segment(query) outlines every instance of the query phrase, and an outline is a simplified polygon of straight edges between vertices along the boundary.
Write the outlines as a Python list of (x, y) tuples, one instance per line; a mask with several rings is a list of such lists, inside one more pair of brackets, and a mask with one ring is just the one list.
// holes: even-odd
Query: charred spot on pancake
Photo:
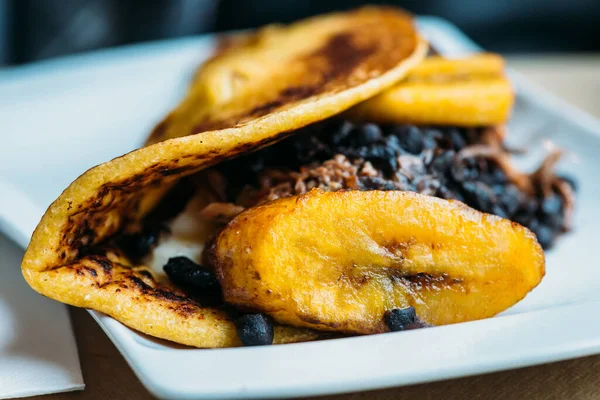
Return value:
[(307, 98), (313, 95), (317, 92), (318, 88), (316, 85), (306, 85), (302, 86), (294, 86), (283, 89), (280, 93), (280, 96), (287, 99), (296, 99)]
[[(305, 99), (328, 90), (328, 82), (346, 79), (353, 71), (359, 65), (376, 50), (375, 44), (370, 43), (366, 46), (358, 46), (350, 33), (342, 33), (331, 36), (324, 46), (305, 56), (305, 61), (310, 64), (317, 63), (322, 70), (316, 83), (297, 86), (292, 86), (284, 88), (278, 93), (278, 97), (263, 104), (258, 105), (253, 108), (245, 115), (238, 115), (235, 119), (242, 120), (248, 117), (261, 117), (285, 105), (301, 99)], [(207, 131), (208, 125), (194, 127), (195, 132)], [(215, 125), (209, 127), (215, 130)], [(320, 63), (314, 59), (321, 59)]]
[[(157, 163), (146, 172), (129, 177), (122, 180), (103, 185), (98, 191), (95, 196), (89, 199), (81, 210), (77, 211), (69, 216), (67, 225), (63, 232), (62, 238), (68, 248), (72, 251), (84, 250), (81, 255), (87, 254), (91, 251), (87, 248), (98, 244), (96, 238), (100, 232), (102, 237), (108, 232), (114, 233), (122, 226), (127, 225), (128, 218), (137, 214), (139, 203), (145, 189), (150, 189), (165, 181), (165, 176), (171, 175), (159, 172), (165, 170), (165, 164)], [(74, 257), (72, 252), (70, 258)]]
[[(231, 120), (218, 120), (214, 121), (209, 119), (200, 123), (196, 124), (191, 130), (189, 134), (199, 134), (203, 132), (222, 129), (225, 129), (231, 126), (233, 121), (234, 127), (238, 123)], [(237, 117), (235, 120), (238, 121)]]
[(152, 289), (152, 288), (141, 279), (136, 276), (132, 275), (130, 276), (129, 277), (129, 281), (133, 283), (138, 289), (144, 293), (145, 293)]
[(154, 297), (171, 301), (176, 302), (180, 302), (185, 303), (189, 302), (189, 299), (183, 296), (174, 293), (174, 292), (158, 288), (160, 289), (153, 290), (152, 295)]
[(370, 42), (365, 45), (359, 45), (353, 34), (346, 32), (336, 34), (329, 38), (325, 45), (318, 49), (307, 58), (320, 57), (324, 59), (325, 66), (323, 74), (324, 83), (333, 80), (338, 80), (345, 79), (359, 65), (363, 62), (371, 55), (377, 51), (376, 42)]
[(259, 105), (250, 110), (248, 113), (250, 116), (257, 117), (263, 116), (270, 113), (271, 112), (275, 109), (281, 106), (284, 103), (280, 100), (273, 100), (261, 105)]
[[(398, 60), (406, 57), (414, 48), (416, 36), (406, 35), (391, 36), (382, 41), (375, 37), (373, 32), (392, 27), (369, 18), (357, 18), (357, 24), (323, 34), (315, 43), (315, 48), (305, 50), (289, 60), (282, 61), (304, 66), (305, 71), (286, 74), (284, 65), (278, 73), (274, 73), (274, 81), (258, 95), (252, 97), (256, 98), (255, 103), (250, 100), (244, 103), (246, 107), (239, 107), (234, 111), (227, 110), (222, 117), (219, 112), (209, 112), (193, 125), (186, 134), (198, 134), (202, 132), (241, 126), (249, 121), (281, 110), (290, 105), (322, 94), (335, 93), (350, 85), (355, 85), (378, 76), (398, 65)], [(222, 55), (250, 43), (249, 36), (239, 40), (235, 38), (223, 49), (216, 52)], [(203, 81), (199, 79), (196, 83), (200, 92), (203, 85), (211, 86), (211, 80)], [(235, 75), (236, 70), (234, 66), (225, 66), (232, 69), (231, 75)], [(405, 29), (409, 26), (402, 28), (396, 25), (395, 29)], [(155, 141), (154, 135), (149, 142)], [(360, 11), (354, 14), (359, 17)], [(270, 68), (271, 64), (263, 67)]]
[[(179, 160), (172, 160), (168, 162), (160, 162), (153, 165), (143, 172), (101, 187), (93, 198), (89, 199), (80, 210), (71, 214), (62, 235), (64, 247), (70, 249), (63, 259), (66, 261), (89, 254), (98, 243), (97, 238), (100, 231), (102, 238), (108, 232), (117, 233), (120, 228), (128, 225), (129, 218), (137, 214), (140, 200), (147, 190), (168, 184), (180, 176), (193, 172), (199, 168), (193, 164), (185, 166), (178, 166)], [(150, 234), (154, 231), (158, 239), (157, 223), (176, 216), (191, 196), (193, 189), (185, 178), (168, 197), (144, 219), (154, 227), (146, 227), (145, 237), (139, 236), (144, 232), (126, 233), (120, 237), (125, 239), (120, 245), (134, 260), (138, 260), (145, 255), (156, 241)], [(227, 158), (233, 158), (239, 154), (255, 150), (291, 135), (294, 131), (284, 131), (272, 137), (253, 143), (242, 143), (227, 154), (213, 157), (211, 164), (219, 162)], [(146, 245), (143, 243), (146, 238)]]
[(148, 271), (146, 270), (139, 270), (141, 271), (137, 271), (146, 278), (150, 279), (154, 279), (153, 275)]
[(110, 274), (112, 270), (112, 264), (109, 260), (104, 257), (100, 256), (96, 256), (92, 257), (88, 257), (90, 259), (96, 263), (106, 274)]

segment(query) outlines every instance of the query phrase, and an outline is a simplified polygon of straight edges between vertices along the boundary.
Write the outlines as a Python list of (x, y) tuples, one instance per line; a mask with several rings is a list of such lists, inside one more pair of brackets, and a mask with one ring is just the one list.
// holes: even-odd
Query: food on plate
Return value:
[[(270, 26), (227, 45), (198, 70), (185, 99), (156, 127), (148, 142), (154, 143), (165, 139), (245, 125), (252, 121), (255, 132), (265, 129), (265, 123), (282, 135), (287, 131), (326, 118), (376, 94), (397, 82), (426, 55), (427, 45), (415, 29), (411, 17), (393, 8), (377, 7), (367, 7), (352, 11), (315, 17), (287, 26)], [(277, 111), (286, 112), (286, 122)]]
[(476, 77), (482, 78), (503, 76), (505, 68), (505, 61), (502, 56), (491, 53), (479, 53), (457, 58), (448, 58), (437, 55), (427, 57), (424, 61), (411, 70), (410, 74), (406, 77), (405, 81), (438, 81), (442, 82), (450, 80), (469, 79)]
[[(203, 107), (203, 98), (196, 100), (192, 89), (188, 98), (155, 129), (149, 143), (155, 143), (93, 168), (78, 178), (52, 203), (35, 230), (22, 263), (23, 275), (32, 288), (49, 297), (69, 304), (101, 311), (133, 328), (150, 335), (197, 347), (228, 347), (242, 345), (236, 331), (235, 314), (224, 308), (205, 305), (169, 281), (165, 274), (153, 271), (139, 259), (126, 255), (119, 242), (150, 249), (161, 231), (152, 220), (158, 215), (171, 215), (177, 211), (169, 210), (153, 213), (160, 200), (180, 179), (224, 160), (262, 147), (288, 136), (294, 130), (336, 114), (392, 86), (426, 55), (427, 46), (416, 30), (410, 16), (393, 8), (368, 7), (357, 10), (317, 17), (288, 26), (259, 32), (249, 41), (247, 57), (254, 58), (255, 52), (270, 54), (286, 51), (289, 69), (269, 64), (283, 60), (260, 56), (271, 72), (259, 87), (246, 88), (240, 96), (234, 94), (214, 107)], [(292, 327), (274, 326), (274, 344), (321, 338), (321, 333)], [(293, 53), (289, 53), (291, 44), (297, 44)], [(298, 38), (312, 38), (297, 43)], [(221, 56), (230, 57), (226, 50)]]
[(448, 324), (490, 317), (516, 303), (541, 281), (544, 274), (544, 252), (532, 233), (520, 225), (493, 215), (481, 213), (460, 203), (410, 192), (396, 191), (342, 191), (330, 192), (314, 189), (305, 194), (283, 198), (250, 208), (237, 216), (219, 233), (210, 251), (211, 264), (215, 266), (226, 302), (236, 307), (268, 314), (280, 323), (309, 328), (356, 334), (371, 334), (388, 331), (383, 315), (390, 310), (412, 307), (423, 322), (434, 325)]
[(468, 127), (491, 126), (505, 123), (509, 116), (514, 98), (513, 89), (509, 81), (504, 75), (502, 58), (492, 54), (482, 54), (459, 59), (445, 59), (439, 56), (429, 57), (411, 71), (408, 77), (394, 87), (352, 108), (347, 114), (351, 119), (389, 124), (400, 123), (458, 126)]
[(442, 82), (412, 81), (403, 83), (353, 108), (348, 114), (351, 119), (384, 123), (403, 123), (477, 127), (480, 126), (502, 124), (506, 121), (510, 113), (513, 99), (512, 87), (506, 77), (491, 77)]
[[(528, 174), (520, 172), (512, 166), (509, 152), (503, 147), (504, 128), (500, 126), (469, 128), (446, 126), (393, 125), (369, 123), (356, 123), (338, 117), (308, 126), (287, 139), (254, 153), (217, 165), (210, 173), (222, 188), (214, 189), (224, 193), (215, 204), (210, 203), (202, 214), (203, 218), (225, 222), (245, 208), (282, 197), (301, 194), (315, 187), (330, 191), (345, 189), (356, 190), (396, 190), (411, 191), (443, 198), (458, 200), (480, 211), (510, 219), (529, 228), (535, 233), (543, 247), (550, 248), (561, 234), (569, 229), (571, 216), (574, 206), (574, 187), (570, 180), (555, 175), (551, 170), (562, 154), (556, 150), (546, 158), (538, 170)], [(210, 213), (218, 208), (220, 213)]]
[[(553, 152), (536, 172), (524, 173), (512, 167), (510, 150), (504, 147), (504, 126), (515, 97), (504, 76), (502, 58), (491, 54), (452, 60), (425, 57), (428, 48), (408, 15), (391, 7), (368, 7), (312, 18), (287, 26), (275, 26), (232, 37), (198, 70), (183, 101), (155, 127), (144, 147), (90, 169), (72, 183), (48, 209), (35, 231), (21, 266), (26, 280), (38, 292), (65, 303), (101, 311), (143, 333), (195, 347), (210, 348), (299, 342), (340, 336), (404, 330), (490, 317), (512, 305), (538, 284), (544, 275), (544, 255), (539, 246), (550, 247), (567, 230), (574, 205), (574, 183), (552, 173), (561, 153)], [(400, 104), (395, 97), (385, 100), (385, 93), (411, 92), (411, 101)], [(288, 277), (268, 274), (279, 263), (286, 263)], [(376, 112), (358, 112), (370, 104), (380, 104)]]

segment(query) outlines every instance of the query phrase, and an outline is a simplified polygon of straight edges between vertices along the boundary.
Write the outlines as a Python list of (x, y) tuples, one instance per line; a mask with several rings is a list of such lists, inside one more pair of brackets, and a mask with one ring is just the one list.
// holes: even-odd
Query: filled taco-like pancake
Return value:
[[(314, 18), (286, 27), (272, 27), (233, 39), (199, 69), (185, 98), (151, 133), (147, 146), (92, 169), (76, 180), (48, 209), (33, 236), (22, 265), (25, 278), (39, 293), (69, 304), (99, 310), (144, 333), (197, 347), (221, 347), (314, 340), (334, 333), (365, 334), (490, 317), (517, 302), (539, 283), (544, 273), (544, 255), (533, 233), (507, 218), (530, 227), (547, 246), (567, 227), (572, 203), (572, 183), (552, 175), (551, 167), (559, 155), (554, 155), (534, 174), (524, 174), (512, 169), (501, 139), (514, 95), (494, 55), (453, 62), (435, 58), (422, 62), (427, 49), (408, 16), (392, 8), (369, 8)], [(448, 106), (452, 89), (439, 96), (421, 95), (425, 89), (414, 82), (432, 87), (460, 84), (461, 99)], [(487, 91), (486, 79), (496, 81), (498, 90)], [(406, 96), (385, 96), (386, 91), (410, 93)], [(382, 110), (374, 113), (371, 100)], [(287, 269), (273, 269), (283, 262)], [(489, 93), (470, 97), (467, 93)], [(405, 119), (418, 114), (419, 120)]]
[[(220, 68), (233, 67), (226, 74), (232, 83), (232, 93), (216, 102), (205, 101), (206, 95), (200, 88), (198, 102), (194, 85), (183, 103), (156, 129), (150, 142), (155, 143), (90, 169), (72, 183), (48, 209), (35, 231), (22, 263), (23, 276), (35, 290), (49, 297), (72, 305), (94, 309), (110, 315), (127, 325), (147, 334), (198, 347), (227, 347), (241, 344), (230, 312), (221, 307), (206, 306), (153, 273), (138, 260), (126, 256), (116, 243), (118, 238), (143, 230), (141, 225), (170, 187), (182, 178), (222, 161), (282, 139), (297, 129), (339, 113), (393, 85), (426, 55), (427, 45), (419, 35), (410, 16), (395, 9), (370, 7), (349, 12), (317, 17), (288, 26), (260, 31), (233, 55), (225, 51), (214, 62), (225, 60)], [(274, 342), (281, 343), (314, 339), (314, 333), (287, 327), (276, 327)], [(238, 92), (235, 83), (249, 71), (242, 69), (249, 64), (256, 75), (256, 80)], [(235, 73), (239, 66), (244, 74)]]

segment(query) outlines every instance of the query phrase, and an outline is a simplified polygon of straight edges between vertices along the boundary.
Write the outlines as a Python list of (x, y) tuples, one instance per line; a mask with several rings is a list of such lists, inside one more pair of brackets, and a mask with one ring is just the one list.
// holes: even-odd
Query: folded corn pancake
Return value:
[[(197, 73), (185, 99), (153, 132), (150, 143), (171, 138), (243, 124), (279, 110), (283, 111), (303, 99), (322, 100), (310, 113), (308, 109), (294, 109), (296, 127), (325, 118), (361, 101), (381, 91), (383, 85), (389, 86), (388, 80), (396, 82), (421, 60), (426, 51), (426, 45), (414, 29), (411, 18), (395, 9), (367, 7), (353, 12), (317, 17), (286, 27), (276, 26), (267, 27), (250, 36), (244, 35), (221, 49), (218, 54), (203, 65)], [(343, 90), (362, 84), (360, 89), (341, 97)], [(328, 101), (323, 97), (340, 93), (335, 102)], [(284, 131), (290, 128), (281, 125), (279, 130)]]
[[(407, 16), (387, 8), (366, 8), (357, 11), (315, 18), (289, 27), (269, 27), (255, 34), (237, 36), (224, 45), (198, 71), (183, 102), (158, 125), (148, 140), (149, 146), (92, 169), (73, 183), (49, 209), (36, 231), (23, 263), (24, 276), (37, 291), (62, 301), (103, 311), (132, 327), (152, 335), (199, 347), (216, 347), (301, 341), (325, 337), (323, 332), (278, 325), (271, 332), (267, 317), (252, 314), (239, 316), (241, 311), (264, 310), (251, 301), (234, 301), (222, 279), (224, 294), (210, 267), (223, 271), (223, 265), (212, 263), (204, 244), (218, 245), (212, 237), (242, 210), (269, 209), (272, 201), (286, 196), (291, 204), (315, 187), (324, 191), (355, 190), (372, 192), (345, 197), (351, 202), (336, 201), (337, 213), (351, 219), (359, 209), (366, 221), (378, 208), (379, 201), (362, 202), (358, 199), (379, 199), (380, 191), (409, 191), (463, 202), (476, 209), (549, 231), (546, 242), (550, 244), (567, 224), (572, 202), (571, 183), (551, 174), (553, 157), (531, 176), (512, 169), (502, 142), (507, 103), (512, 105), (513, 91), (503, 91), (484, 102), (490, 113), (480, 114), (472, 101), (486, 87), (478, 83), (465, 89), (458, 109), (440, 107), (448, 96), (423, 96), (397, 113), (421, 110), (422, 126), (379, 122), (376, 115), (369, 121), (343, 111), (387, 88), (392, 92), (403, 86), (415, 94), (423, 90), (410, 84), (425, 82), (433, 88), (487, 78), (502, 79), (503, 60), (491, 54), (459, 60), (430, 59), (420, 63), (425, 49)], [(525, 295), (543, 276), (543, 255), (528, 230), (495, 217), (481, 217), (491, 225), (476, 223), (462, 238), (476, 244), (481, 231), (489, 231), (496, 245), (494, 262), (509, 261), (515, 244), (535, 255), (521, 266), (510, 265), (502, 275), (489, 275), (481, 247), (472, 258), (474, 277), (437, 263), (435, 275), (404, 270), (404, 264), (388, 276), (425, 303), (415, 309), (429, 322), (443, 324), (491, 316)], [(323, 314), (309, 313), (329, 322), (279, 320), (286, 323), (347, 333), (369, 333), (385, 331), (379, 310), (370, 316), (370, 328), (348, 329), (346, 320), (333, 303)], [(438, 201), (416, 201), (415, 215), (425, 216), (423, 228), (459, 209), (459, 219), (478, 214), (469, 208)], [(385, 314), (385, 326), (390, 330), (404, 329), (411, 311), (394, 309)], [(468, 121), (479, 120), (475, 127), (456, 127), (459, 123), (434, 126), (439, 108), (447, 116), (453, 113)], [(369, 289), (370, 268), (361, 266), (339, 277)], [(410, 241), (400, 245), (383, 244), (412, 262), (413, 250), (424, 247)], [(374, 298), (353, 295), (352, 290), (337, 294), (357, 297), (345, 310), (354, 313)], [(256, 284), (257, 278), (242, 267), (235, 275), (244, 282)], [(487, 287), (490, 281), (508, 283), (502, 296)], [(429, 247), (442, 255), (454, 244), (449, 237), (440, 248), (435, 242)], [(305, 284), (304, 298), (316, 297), (318, 285)], [(305, 221), (329, 215), (325, 207), (309, 214)], [(386, 231), (394, 237), (406, 238), (402, 227)], [(328, 240), (317, 229), (310, 236), (320, 243)], [(388, 111), (398, 106), (394, 102), (381, 104)], [(237, 309), (222, 304), (223, 294)], [(290, 233), (281, 237), (293, 242), (297, 236)], [(321, 40), (316, 42), (303, 40), (316, 34)], [(227, 255), (230, 246), (220, 246), (221, 254)], [(284, 217), (269, 210), (268, 218)], [(224, 231), (236, 242), (231, 227)], [(435, 230), (420, 239), (437, 236)], [(293, 288), (297, 280), (282, 283)], [(227, 162), (232, 157), (259, 150)]]
[[(317, 17), (288, 26), (264, 30), (252, 36), (233, 51), (225, 49), (202, 68), (184, 101), (154, 131), (148, 146), (92, 168), (74, 181), (48, 209), (34, 233), (23, 260), (22, 269), (25, 279), (36, 291), (59, 301), (104, 312), (131, 327), (154, 336), (197, 347), (226, 347), (240, 344), (231, 315), (221, 307), (204, 306), (118, 249), (115, 238), (141, 229), (142, 222), (169, 188), (178, 180), (224, 160), (282, 139), (296, 129), (334, 115), (392, 86), (424, 57), (427, 47), (416, 31), (411, 17), (392, 8), (369, 7), (354, 11)], [(314, 339), (318, 333), (287, 327), (276, 327), (274, 343), (281, 343)], [(206, 86), (204, 77), (219, 86)]]

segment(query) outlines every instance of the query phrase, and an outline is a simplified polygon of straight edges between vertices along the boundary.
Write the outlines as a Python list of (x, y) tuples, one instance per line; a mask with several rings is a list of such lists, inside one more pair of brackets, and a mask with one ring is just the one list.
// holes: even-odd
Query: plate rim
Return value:
[[(345, 388), (325, 383), (321, 386), (308, 389), (292, 385), (285, 388), (247, 390), (232, 385), (220, 391), (206, 392), (191, 391), (183, 392), (159, 379), (161, 371), (144, 362), (145, 354), (132, 344), (136, 333), (113, 319), (99, 312), (88, 310), (125, 358), (136, 375), (150, 392), (158, 397), (212, 398), (221, 397), (249, 398), (264, 397), (293, 397), (351, 392), (358, 390), (368, 390), (435, 381), (522, 367), (600, 353), (600, 325), (591, 319), (585, 319), (581, 311), (600, 303), (595, 301), (554, 307), (549, 310), (540, 310), (467, 323), (435, 328), (436, 330), (459, 331), (478, 326), (480, 330), (495, 330), (494, 326), (501, 325), (508, 321), (545, 319), (545, 313), (556, 312), (567, 315), (574, 310), (579, 310), (580, 326), (588, 326), (585, 337), (580, 338), (581, 342), (566, 341), (551, 352), (544, 352), (520, 359), (507, 359), (502, 362), (491, 360), (488, 364), (453, 370), (439, 370), (411, 378), (379, 375), (369, 378), (345, 377), (350, 386)], [(34, 65), (14, 68), (0, 72), (0, 84), (15, 77), (22, 78), (32, 73), (40, 75), (53, 71), (82, 66), (96, 59), (108, 58), (113, 62), (152, 50), (156, 51), (174, 49), (183, 43), (214, 39), (214, 33), (195, 37), (124, 46), (42, 62)], [(600, 136), (600, 121), (574, 106), (536, 86), (514, 71), (509, 70), (510, 77), (518, 88), (535, 98), (536, 102), (559, 113), (584, 129)], [(419, 17), (419, 25), (425, 30), (444, 37), (444, 44), (452, 49), (446, 51), (455, 54), (459, 52), (468, 53), (482, 50), (449, 22), (438, 17)], [(19, 235), (19, 243), (23, 243), (23, 236), (29, 237), (31, 233), (30, 223), (12, 222), (8, 229), (0, 220), (0, 229), (12, 237)], [(389, 334), (390, 338), (366, 337), (338, 339), (344, 343), (349, 341), (360, 346), (373, 346), (369, 343), (380, 340), (394, 343), (399, 341), (391, 338), (399, 334)], [(285, 348), (296, 349), (288, 346), (319, 346), (318, 342), (288, 345), (277, 351), (288, 353)], [(17, 189), (9, 188), (2, 194), (14, 199), (19, 195)], [(236, 350), (201, 350), (195, 349), (190, 352), (230, 352)], [(405, 332), (406, 337), (414, 336), (415, 332)], [(498, 325), (491, 321), (502, 321)]]

